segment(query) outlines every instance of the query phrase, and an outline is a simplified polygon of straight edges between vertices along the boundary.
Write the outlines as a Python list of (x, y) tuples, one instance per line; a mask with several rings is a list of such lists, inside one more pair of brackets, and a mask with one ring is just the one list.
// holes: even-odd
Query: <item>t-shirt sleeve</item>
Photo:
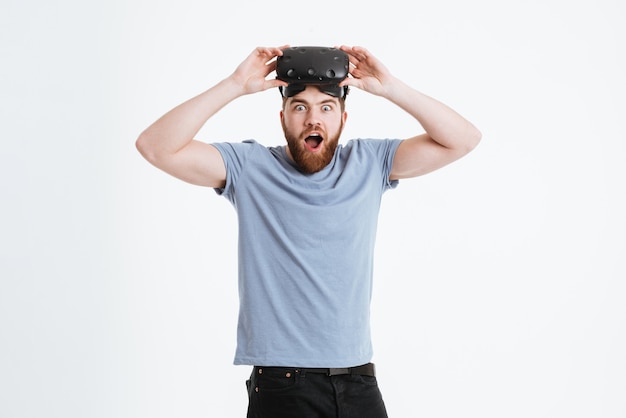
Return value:
[(385, 181), (385, 190), (396, 188), (399, 183), (399, 180), (390, 180), (390, 176), (396, 152), (399, 146), (402, 141), (398, 139), (391, 140), (386, 140), (382, 142), (385, 144), (382, 151), (383, 155), (383, 174)]
[(244, 168), (247, 159), (253, 148), (256, 143), (254, 140), (246, 140), (240, 143), (223, 142), (211, 144), (216, 147), (221, 154), (225, 164), (226, 170), (226, 183), (224, 187), (220, 188), (214, 188), (216, 193), (232, 201), (234, 187)]
[(396, 188), (399, 183), (399, 180), (390, 180), (390, 176), (393, 165), (394, 158), (397, 150), (402, 140), (398, 139), (371, 139), (367, 140), (361, 140), (362, 144), (370, 148), (370, 152), (375, 154), (375, 160), (378, 162), (382, 180), (382, 187), (384, 191), (391, 189)]

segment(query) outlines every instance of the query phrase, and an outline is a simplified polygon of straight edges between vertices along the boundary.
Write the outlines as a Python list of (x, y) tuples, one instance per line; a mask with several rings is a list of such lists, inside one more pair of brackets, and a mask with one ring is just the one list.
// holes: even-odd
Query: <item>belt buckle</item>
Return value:
[(350, 374), (350, 369), (346, 368), (329, 368), (328, 372), (328, 376), (341, 375)]

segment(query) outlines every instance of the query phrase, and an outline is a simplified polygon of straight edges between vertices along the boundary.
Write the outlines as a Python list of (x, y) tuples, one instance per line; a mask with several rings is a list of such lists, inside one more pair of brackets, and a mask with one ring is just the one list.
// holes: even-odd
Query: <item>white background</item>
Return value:
[[(226, 77), (257, 45), (363, 45), (410, 85), (449, 104), (481, 128), (484, 140), (472, 154), (440, 171), (405, 182), (385, 195), (380, 219), (373, 312), (374, 345), (380, 385), (391, 417), (626, 418), (626, 249), (625, 156), (626, 75), (624, 5), (617, 0), (582, 1), (534, 0), (522, 2), (477, 1), (312, 3), (175, 1), (3, 1), (0, 11), (0, 190), (0, 415), (4, 418), (77, 418), (244, 417), (246, 405), (244, 382), (250, 368), (232, 365), (237, 308), (235, 211), (212, 191), (183, 183), (151, 167), (133, 148), (137, 135), (161, 114)], [(279, 123), (280, 94), (272, 90), (232, 102), (200, 132), (199, 139), (210, 141), (255, 138), (268, 145), (283, 143)], [(344, 137), (408, 137), (422, 131), (413, 120), (386, 101), (354, 89), (347, 101), (349, 117)]]

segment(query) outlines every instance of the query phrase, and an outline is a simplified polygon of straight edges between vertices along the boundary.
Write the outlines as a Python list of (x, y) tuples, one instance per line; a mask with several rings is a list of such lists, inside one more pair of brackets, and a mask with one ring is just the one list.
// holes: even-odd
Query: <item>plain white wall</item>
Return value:
[[(415, 88), (442, 100), (473, 121), (484, 133), (482, 144), (464, 159), (431, 175), (407, 181), (385, 196), (380, 219), (373, 312), (375, 355), (381, 388), (391, 417), (588, 417), (623, 418), (626, 414), (626, 305), (625, 145), (626, 83), (624, 8), (618, 1), (573, 2), (554, 0), (518, 2), (479, 1), (306, 3), (176, 1), (5, 1), (0, 5), (0, 109), (2, 144), (0, 155), (0, 416), (8, 418), (244, 417), (246, 405), (244, 381), (250, 369), (232, 365), (236, 318), (236, 226), (233, 208), (212, 191), (184, 184), (151, 167), (133, 148), (137, 135), (161, 114), (227, 76), (257, 45), (364, 45), (397, 75)], [(237, 141), (252, 137), (266, 144), (283, 143), (278, 116), (280, 101), (277, 91), (268, 91), (230, 103), (200, 134), (199, 139)], [(420, 131), (409, 117), (385, 101), (354, 89), (348, 100), (349, 118), (344, 137), (407, 137)]]

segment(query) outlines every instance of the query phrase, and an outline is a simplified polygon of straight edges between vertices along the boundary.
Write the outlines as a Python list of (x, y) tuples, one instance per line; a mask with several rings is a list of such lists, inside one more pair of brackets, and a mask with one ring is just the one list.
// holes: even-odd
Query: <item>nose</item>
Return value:
[(310, 109), (307, 114), (306, 123), (307, 126), (319, 126), (320, 124), (320, 112), (314, 109)]

